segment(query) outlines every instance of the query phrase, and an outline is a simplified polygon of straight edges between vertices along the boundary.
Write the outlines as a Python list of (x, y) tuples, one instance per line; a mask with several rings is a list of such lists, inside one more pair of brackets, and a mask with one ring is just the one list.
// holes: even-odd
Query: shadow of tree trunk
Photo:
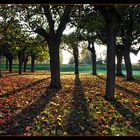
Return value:
[(12, 119), (13, 120), (8, 121), (4, 123), (0, 126), (0, 130), (4, 131), (6, 133), (0, 134), (1, 135), (20, 135), (24, 134), (25, 130), (25, 128), (29, 125), (33, 123), (33, 119), (38, 115), (40, 114), (40, 112), (44, 110), (46, 106), (51, 100), (51, 98), (55, 96), (58, 91), (59, 90), (52, 90), (48, 89), (40, 95), (35, 101), (36, 102), (34, 102), (25, 108), (20, 112), (15, 115)]
[(92, 121), (89, 116), (87, 101), (85, 97), (84, 98), (84, 93), (82, 84), (79, 78), (79, 74), (76, 74), (75, 77), (75, 85), (73, 94), (72, 103), (72, 110), (69, 117), (67, 127), (67, 133), (70, 135), (94, 135), (93, 125)]
[[(117, 84), (115, 84), (115, 86), (116, 88), (121, 90), (122, 91), (135, 97), (140, 99), (140, 93), (130, 90)], [(100, 77), (102, 76), (96, 76), (103, 80), (105, 81), (105, 78)]]
[(135, 78), (132, 82), (139, 84), (140, 84), (140, 80), (139, 80)]
[(45, 80), (50, 79), (50, 77), (49, 77), (47, 78), (46, 78), (36, 81), (32, 83), (30, 83), (27, 85), (15, 90), (13, 90), (3, 94), (4, 95), (0, 95), (0, 99), (1, 98), (7, 97), (11, 95), (17, 94), (23, 90), (27, 89), (40, 83), (44, 81)]
[(124, 92), (133, 96), (140, 99), (140, 93), (138, 93), (128, 89), (116, 84), (116, 87)]
[(110, 104), (115, 107), (116, 110), (124, 117), (128, 120), (131, 120), (131, 126), (137, 130), (140, 131), (140, 117), (138, 117), (134, 114), (136, 113), (131, 112), (128, 108), (125, 108), (125, 106), (121, 104), (122, 103), (116, 100), (114, 101), (110, 101)]

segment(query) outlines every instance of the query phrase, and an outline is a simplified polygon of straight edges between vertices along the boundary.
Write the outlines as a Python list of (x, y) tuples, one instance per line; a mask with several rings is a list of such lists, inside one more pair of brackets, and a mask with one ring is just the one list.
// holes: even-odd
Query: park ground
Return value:
[[(63, 72), (74, 72), (75, 66), (74, 64), (61, 64), (60, 67), (60, 71)], [(92, 73), (92, 65), (90, 64), (79, 64), (79, 72), (86, 73)], [(99, 74), (105, 74), (107, 73), (106, 68), (107, 70), (107, 65), (103, 63), (99, 64), (101, 63), (97, 63), (96, 67), (98, 75)], [(44, 70), (49, 71), (50, 69), (50, 65), (48, 64), (35, 64), (35, 70)], [(133, 75), (138, 76), (140, 76), (140, 64), (133, 64), (132, 68), (133, 70)], [(13, 64), (13, 69), (17, 71), (18, 71), (19, 66), (17, 65), (19, 64)], [(122, 64), (122, 71), (126, 76), (125, 66), (126, 65)], [(4, 70), (6, 70), (5, 66), (6, 68), (5, 64), (2, 64), (1, 66), (2, 70), (6, 71)], [(27, 70), (30, 70), (31, 68), (31, 64), (27, 64)]]
[(135, 76), (135, 81), (127, 81), (122, 77), (116, 77), (116, 84), (115, 93), (116, 101), (107, 101), (104, 99), (105, 91), (105, 86), (106, 74), (99, 74), (96, 76), (91, 75), (91, 73), (81, 73), (75, 76), (73, 72), (61, 72), (62, 89), (58, 90), (51, 90), (47, 88), (50, 82), (50, 71), (43, 71), (39, 70), (32, 73), (28, 71), (19, 76), (16, 71), (9, 75), (8, 71), (3, 71), (3, 76), (0, 80), (0, 135), (9, 135), (32, 136), (69, 136), (73, 135), (84, 136), (140, 136), (140, 76)]

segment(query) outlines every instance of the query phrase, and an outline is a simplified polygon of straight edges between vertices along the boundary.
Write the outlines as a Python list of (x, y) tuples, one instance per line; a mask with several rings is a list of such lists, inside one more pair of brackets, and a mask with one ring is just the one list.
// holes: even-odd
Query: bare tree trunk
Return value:
[(96, 55), (95, 51), (94, 42), (92, 42), (91, 54), (93, 55), (91, 55), (92, 61), (92, 75), (97, 75), (96, 68)]
[(26, 68), (28, 60), (28, 57), (26, 57), (24, 61), (24, 70), (22, 71), (26, 72)]
[(122, 54), (121, 50), (116, 50), (117, 62), (116, 76), (124, 76), (124, 74), (122, 72)]
[(102, 13), (104, 17), (105, 21), (107, 41), (107, 73), (106, 86), (105, 99), (108, 100), (113, 100), (115, 99), (114, 95), (115, 89), (115, 56), (116, 40), (116, 33), (117, 29), (120, 19), (120, 17), (116, 10), (113, 6), (102, 6), (104, 7), (99, 7), (99, 9)]
[(50, 39), (49, 47), (50, 61), (51, 78), (51, 82), (49, 87), (55, 89), (59, 89), (61, 88), (60, 73), (60, 65), (59, 50), (59, 44), (52, 39), (51, 41)]
[(31, 72), (34, 72), (35, 70), (35, 56), (33, 55), (31, 55)]
[(79, 55), (78, 46), (75, 46), (73, 49), (73, 53), (75, 65), (75, 74), (79, 74), (79, 62), (78, 57)]
[[(106, 91), (105, 98), (108, 100), (112, 100), (114, 99), (115, 85), (115, 50), (116, 38), (115, 34), (112, 30), (110, 26), (108, 24), (107, 31), (107, 74), (106, 87)], [(113, 26), (112, 24), (111, 26)]]
[(9, 73), (12, 73), (12, 67), (13, 59), (9, 59)]
[(92, 75), (97, 75), (96, 66), (96, 54), (94, 53), (93, 52), (91, 56), (92, 62)]
[(8, 60), (6, 56), (6, 68), (8, 71)]
[(2, 60), (1, 62), (2, 57), (0, 53), (0, 77), (2, 77)]
[(125, 48), (123, 52), (124, 56), (125, 66), (126, 68), (127, 80), (133, 80), (134, 78), (133, 79), (132, 66), (130, 56), (130, 52), (128, 48), (126, 46), (123, 48)]
[(26, 72), (26, 68), (27, 64), (28, 63), (24, 62), (24, 68), (23, 72)]
[(96, 55), (95, 51), (94, 42), (93, 41), (89, 39), (88, 42), (88, 48), (87, 48), (91, 53), (91, 58), (92, 62), (91, 60), (92, 64), (92, 75), (97, 75), (96, 66)]
[(19, 65), (19, 69), (18, 74), (22, 74), (23, 66), (22, 56), (22, 52), (18, 52)]

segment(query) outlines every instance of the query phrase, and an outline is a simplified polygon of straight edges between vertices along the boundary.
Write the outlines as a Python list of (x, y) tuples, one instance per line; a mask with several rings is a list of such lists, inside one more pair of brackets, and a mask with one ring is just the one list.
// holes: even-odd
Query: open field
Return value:
[(104, 99), (105, 91), (105, 82), (106, 76), (102, 74), (96, 76), (92, 76), (88, 73), (80, 73), (80, 75), (74, 75), (73, 72), (61, 73), (62, 89), (57, 91), (51, 90), (47, 88), (50, 82), (50, 73), (46, 71), (37, 71), (34, 73), (27, 72), (20, 75), (16, 73), (9, 74), (8, 72), (4, 71), (3, 74), (4, 75), (0, 80), (0, 135), (13, 135), (36, 136), (44, 136), (75, 135), (86, 136), (90, 135), (99, 136), (140, 136), (140, 77), (136, 76), (134, 81), (127, 81), (123, 78), (117, 77), (116, 80), (115, 96), (117, 100), (109, 102)]
[[(60, 67), (61, 72), (74, 72), (74, 64), (61, 64)], [(80, 64), (79, 67), (79, 71), (83, 73), (91, 73), (92, 69), (92, 66), (88, 64)], [(100, 74), (106, 74), (106, 64), (97, 64), (97, 73)], [(35, 67), (36, 70), (49, 70), (50, 68), (49, 64), (36, 64)], [(139, 76), (140, 76), (140, 66), (138, 65), (133, 65), (133, 71), (134, 75)], [(16, 70), (18, 69), (18, 64), (13, 64), (13, 69)], [(126, 73), (125, 71), (125, 67), (123, 64), (122, 67), (124, 75)], [(30, 70), (30, 64), (27, 65), (27, 70)], [(4, 70), (5, 70), (5, 66), (3, 63), (2, 68)]]

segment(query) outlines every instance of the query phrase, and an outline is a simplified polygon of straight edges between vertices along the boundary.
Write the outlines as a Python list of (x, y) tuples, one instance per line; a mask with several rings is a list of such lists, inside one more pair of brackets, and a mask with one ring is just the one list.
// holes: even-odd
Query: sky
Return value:
[[(100, 58), (100, 54), (104, 60), (105, 58), (105, 56), (103, 54), (105, 50), (106, 52), (107, 47), (106, 49), (106, 46), (103, 45), (99, 46), (96, 44), (95, 43), (95, 47), (97, 58), (97, 59)], [(68, 64), (69, 60), (72, 56), (73, 55), (68, 52), (64, 50), (62, 50), (63, 58), (63, 62), (61, 63), (66, 64)], [(138, 60), (140, 60), (140, 50), (139, 53), (136, 55), (135, 55), (132, 53), (130, 53), (131, 63), (134, 64), (138, 63)]]
[[(100, 45), (99, 47), (96, 43), (95, 46), (95, 47), (97, 58), (98, 59), (101, 55), (104, 60), (105, 56), (103, 56), (103, 52), (106, 51), (107, 47), (106, 49), (106, 46)], [(68, 52), (64, 50), (62, 50), (63, 58), (63, 62), (61, 63), (66, 64), (68, 64), (69, 60), (72, 56), (73, 55)], [(134, 54), (130, 53), (131, 61), (133, 64), (137, 63), (139, 59), (140, 60), (140, 51), (137, 55), (136, 57)], [(66, 26), (66, 28), (63, 33), (64, 34), (69, 34), (75, 30), (75, 28), (73, 27)]]
[[(103, 52), (107, 50), (107, 47), (103, 45), (98, 46), (95, 42), (95, 47), (97, 58), (97, 60), (100, 56), (101, 54), (103, 59), (106, 57), (104, 55), (103, 57)], [(61, 63), (66, 64), (68, 64), (69, 60), (72, 56), (73, 55), (68, 52), (64, 50), (62, 50), (63, 58), (63, 62)], [(132, 53), (130, 53), (131, 63), (134, 64), (138, 63), (138, 60), (140, 60), (140, 50), (139, 53), (136, 55), (135, 55)], [(63, 33), (65, 34), (69, 34), (75, 30), (75, 28), (71, 28), (68, 26), (66, 26), (66, 28)]]

